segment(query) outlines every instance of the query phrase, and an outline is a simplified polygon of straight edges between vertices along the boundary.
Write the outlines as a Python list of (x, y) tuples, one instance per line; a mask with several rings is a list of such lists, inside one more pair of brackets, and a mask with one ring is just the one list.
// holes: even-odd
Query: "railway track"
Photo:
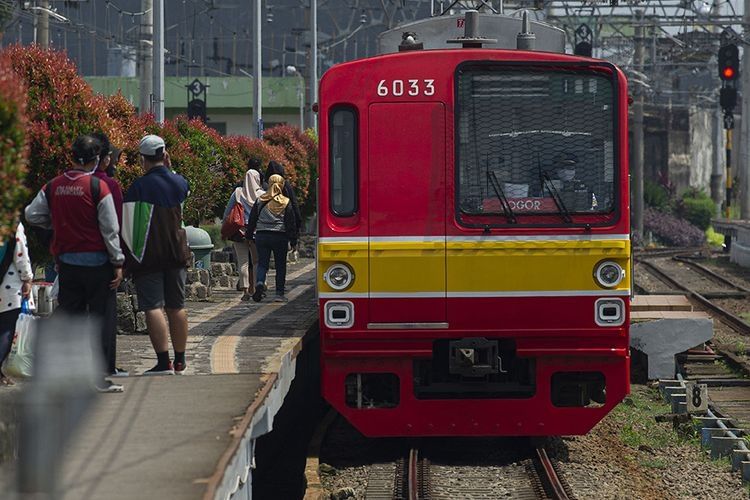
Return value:
[[(721, 416), (731, 418), (737, 427), (750, 428), (750, 378), (750, 364), (743, 357), (733, 352), (733, 346), (713, 345), (713, 349), (702, 352), (690, 352), (678, 358), (681, 374), (685, 379), (707, 385), (711, 402), (710, 406), (713, 412)], [(658, 259), (653, 261), (638, 257), (637, 262), (651, 274), (664, 283), (681, 291), (696, 302), (716, 319), (726, 325), (741, 336), (750, 336), (750, 324), (721, 305), (717, 301), (728, 304), (733, 300), (742, 301), (746, 305), (750, 294), (749, 289), (697, 262), (693, 259), (677, 253), (667, 261), (680, 264), (702, 277), (705, 281), (697, 280), (687, 275), (687, 279), (678, 279), (662, 259), (662, 265), (657, 265)]]
[(730, 280), (691, 260), (675, 256), (671, 260), (687, 266), (695, 270), (696, 274), (703, 276), (708, 284), (713, 282), (716, 286), (709, 286), (705, 289), (699, 291), (680, 281), (662, 267), (649, 260), (637, 257), (636, 262), (659, 280), (673, 288), (679, 290), (698, 303), (718, 319), (743, 336), (750, 336), (750, 325), (741, 318), (714, 301), (718, 299), (733, 300), (747, 300), (750, 295), (750, 290), (736, 284)]
[[(548, 455), (543, 445), (538, 445), (526, 450), (526, 458), (503, 464), (471, 463), (466, 456), (455, 456), (455, 449), (446, 451), (454, 457), (452, 461), (439, 458), (446, 450), (412, 447), (406, 455), (394, 464), (376, 464), (371, 469), (365, 499), (370, 500), (453, 500), (458, 498), (469, 500), (504, 498), (523, 500), (551, 499), (564, 500), (574, 498), (569, 487)], [(393, 475), (391, 480), (386, 476), (389, 469)], [(436, 461), (431, 460), (428, 455), (436, 455)]]

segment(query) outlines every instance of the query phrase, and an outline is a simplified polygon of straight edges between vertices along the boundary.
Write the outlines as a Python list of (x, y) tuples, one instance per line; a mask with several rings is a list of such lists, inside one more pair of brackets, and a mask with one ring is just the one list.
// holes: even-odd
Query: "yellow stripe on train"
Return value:
[[(442, 241), (399, 241), (389, 242), (377, 241), (319, 243), (319, 291), (333, 292), (323, 279), (323, 274), (328, 267), (337, 262), (344, 262), (354, 270), (355, 280), (348, 293), (378, 292), (447, 292), (602, 290), (594, 280), (594, 268), (602, 260), (613, 260), (629, 273), (630, 243), (628, 239), (616, 240), (567, 241), (545, 240), (481, 241), (448, 241), (447, 245)], [(629, 290), (630, 276), (626, 277), (614, 290)]]

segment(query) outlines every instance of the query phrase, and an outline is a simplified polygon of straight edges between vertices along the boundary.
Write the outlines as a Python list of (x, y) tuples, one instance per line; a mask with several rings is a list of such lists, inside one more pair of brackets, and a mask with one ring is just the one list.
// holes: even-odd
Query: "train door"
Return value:
[(445, 106), (438, 102), (408, 103), (373, 103), (368, 110), (368, 172), (367, 177), (369, 229), (369, 321), (372, 328), (430, 328), (446, 322), (446, 271), (445, 206), (446, 202), (445, 161)]

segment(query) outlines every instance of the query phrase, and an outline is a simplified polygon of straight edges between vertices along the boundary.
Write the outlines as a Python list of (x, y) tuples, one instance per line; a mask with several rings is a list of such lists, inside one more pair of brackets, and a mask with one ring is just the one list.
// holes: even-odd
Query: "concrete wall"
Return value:
[(714, 161), (714, 149), (715, 145), (714, 124), (715, 119), (713, 110), (692, 107), (689, 113), (690, 157), (689, 187), (701, 189), (710, 194), (710, 182)]

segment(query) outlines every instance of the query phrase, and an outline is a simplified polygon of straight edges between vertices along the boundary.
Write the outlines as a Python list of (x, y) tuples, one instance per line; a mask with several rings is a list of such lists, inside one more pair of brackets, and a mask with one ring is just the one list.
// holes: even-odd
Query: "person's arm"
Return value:
[(33, 278), (33, 271), (31, 264), (25, 233), (23, 225), (19, 223), (16, 233), (16, 242), (14, 256), (14, 263), (22, 283), (21, 293), (23, 298), (29, 299), (32, 289), (31, 285)]
[(294, 211), (290, 204), (285, 208), (284, 217), (284, 222), (287, 236), (289, 240), (290, 244), (292, 248), (296, 248), (297, 244), (298, 232)]
[(295, 192), (288, 180), (285, 184), (284, 194), (290, 199), (293, 211), (294, 218), (296, 226), (298, 231), (300, 230), (302, 225), (302, 221), (301, 212), (299, 208)]
[(25, 217), (27, 222), (32, 225), (42, 227), (46, 229), (52, 229), (50, 212), (48, 202), (43, 188), (39, 192), (32, 202), (25, 208)]
[(246, 239), (253, 239), (254, 234), (256, 229), (260, 211), (262, 209), (261, 202), (257, 201), (252, 208), (248, 222), (246, 228)]
[(222, 217), (222, 223), (225, 222), (233, 207), (236, 203), (236, 195), (234, 191), (233, 191), (226, 206), (225, 210)]
[(118, 222), (114, 204), (111, 194), (107, 194), (99, 202), (97, 206), (97, 216), (99, 229), (104, 241), (110, 261), (115, 268), (122, 268), (125, 259), (121, 249), (119, 233), (120, 228)]
[(121, 187), (117, 181), (113, 182), (110, 189), (112, 195), (119, 226), (122, 227), (123, 196), (123, 193)]

